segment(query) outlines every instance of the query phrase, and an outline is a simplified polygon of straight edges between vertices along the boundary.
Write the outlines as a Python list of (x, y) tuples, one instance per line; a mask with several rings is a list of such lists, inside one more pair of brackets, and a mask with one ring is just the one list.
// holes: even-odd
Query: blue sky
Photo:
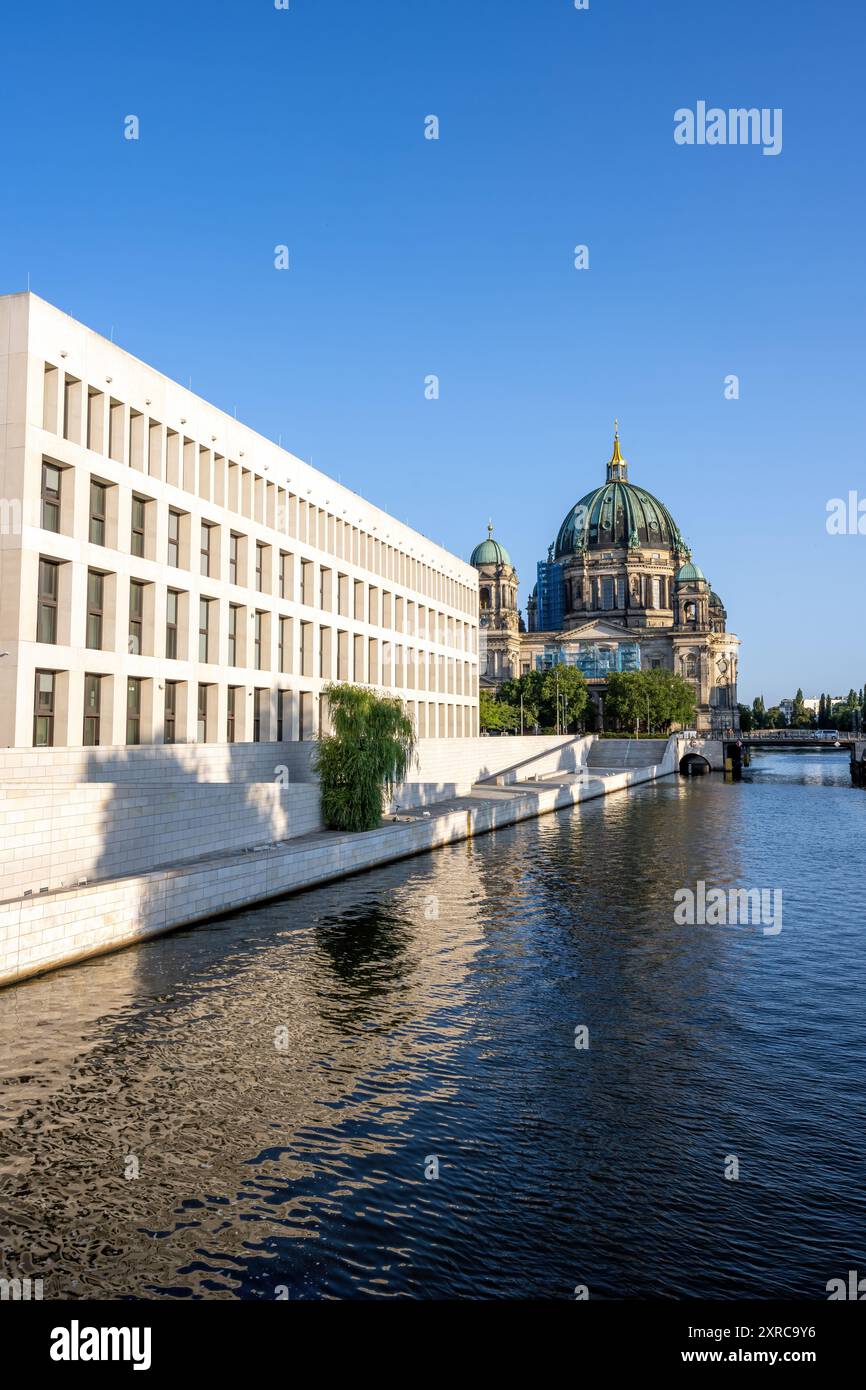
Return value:
[[(594, 0), (581, 12), (568, 0), (294, 0), (281, 12), (270, 1), (72, 6), (50, 2), (3, 13), (4, 80), (0, 92), (4, 209), (0, 224), (0, 291), (32, 289), (195, 390), (466, 557), (492, 517), (520, 572), (522, 603), (566, 510), (603, 476), (616, 414), (631, 477), (668, 504), (742, 637), (741, 698), (845, 690), (866, 680), (862, 611), (866, 535), (828, 536), (826, 501), (866, 487), (864, 464), (864, 109), (861, 96), (866, 14), (855, 1), (737, 0), (715, 7), (684, 0)], [(783, 152), (774, 158), (753, 146), (676, 146), (675, 109), (708, 105), (783, 108)], [(590, 269), (574, 270), (573, 247), (589, 245)], [(140, 117), (140, 140), (122, 138), (126, 115)], [(275, 245), (289, 246), (291, 269), (274, 270)], [(424, 140), (425, 115), (440, 119), (440, 140)], [(740, 400), (725, 400), (724, 378), (739, 375)], [(440, 399), (425, 400), (424, 378), (439, 375)]]

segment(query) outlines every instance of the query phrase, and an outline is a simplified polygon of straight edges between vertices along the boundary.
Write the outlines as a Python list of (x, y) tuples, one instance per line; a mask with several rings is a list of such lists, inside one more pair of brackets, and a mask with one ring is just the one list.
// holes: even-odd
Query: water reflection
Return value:
[[(772, 754), (757, 758), (744, 783), (675, 779), (345, 881), (27, 983), (0, 995), (3, 1106), (0, 1121), (0, 1236), (8, 1270), (44, 1277), (47, 1296), (242, 1298), (374, 1296), (567, 1297), (580, 1281), (596, 1296), (823, 1295), (823, 1285), (862, 1254), (864, 1219), (857, 1137), (864, 1115), (859, 1007), (864, 977), (858, 920), (866, 794), (847, 785), (844, 756)], [(714, 884), (782, 886), (786, 927), (775, 940), (749, 928), (674, 927), (673, 891), (700, 878)], [(724, 1181), (724, 1158), (739, 1154), (741, 1181)], [(590, 1028), (589, 1051), (574, 1049), (576, 1026)], [(430, 1156), (439, 1159), (439, 1180), (424, 1178)]]

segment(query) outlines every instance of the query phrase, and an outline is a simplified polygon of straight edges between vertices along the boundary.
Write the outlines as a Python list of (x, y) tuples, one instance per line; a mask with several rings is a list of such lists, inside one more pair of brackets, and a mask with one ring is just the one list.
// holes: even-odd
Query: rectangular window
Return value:
[(238, 584), (239, 556), (239, 545), (240, 539), (239, 535), (235, 533), (231, 533), (229, 539), (229, 582), (233, 584)]
[(131, 524), (131, 556), (143, 558), (145, 553), (145, 516), (146, 500), (140, 497), (133, 496), (132, 501)]
[(168, 548), (167, 561), (170, 566), (179, 567), (180, 527), (181, 514), (170, 508), (168, 516)]
[(41, 513), (41, 529), (59, 533), (60, 529), (61, 481), (61, 469), (52, 464), (42, 463)]
[(97, 674), (85, 674), (84, 681), (84, 707), (83, 740), (84, 746), (98, 746), (100, 741), (101, 684), (103, 679)]
[(91, 480), (90, 487), (90, 505), (89, 538), (91, 543), (105, 545), (107, 485)]
[(56, 677), (55, 672), (41, 671), (37, 670), (35, 674), (34, 723), (33, 741), (34, 746), (45, 747), (53, 746), (54, 740), (55, 691)]
[(288, 691), (279, 690), (277, 693), (277, 725), (276, 736), (278, 743), (284, 740), (287, 721), (286, 716), (288, 712), (286, 708), (286, 702), (289, 695)]
[(256, 611), (254, 618), (254, 657), (255, 669), (262, 670), (263, 622), (264, 615), (262, 611)]
[(104, 582), (104, 575), (94, 570), (89, 570), (87, 578), (87, 605), (86, 646), (90, 649), (101, 650), (103, 645)]
[(202, 598), (199, 605), (199, 661), (203, 663), (209, 662), (209, 620), (210, 600)]
[(211, 577), (212, 549), (212, 532), (214, 528), (211, 524), (203, 522), (201, 526), (200, 555), (200, 572), (203, 577)]
[(253, 739), (255, 743), (261, 741), (264, 703), (264, 698), (266, 693), (263, 689), (257, 688), (254, 691), (253, 729)]
[(164, 724), (164, 743), (171, 744), (176, 742), (177, 714), (177, 682), (166, 682), (165, 689)]
[(129, 654), (141, 654), (142, 650), (144, 595), (145, 586), (143, 582), (135, 580), (130, 580), (129, 609)]
[(264, 544), (256, 543), (255, 554), (255, 587), (257, 592), (262, 592), (263, 588), (264, 554), (265, 550)]
[(292, 599), (292, 562), (293, 558), (291, 554), (287, 552), (280, 552), (279, 583), (279, 595), (281, 599)]
[(142, 682), (140, 678), (129, 678), (127, 684), (126, 742), (130, 745), (136, 745), (140, 743), (141, 726), (141, 690)]
[(197, 738), (199, 742), (207, 742), (208, 726), (208, 698), (209, 686), (199, 683), (197, 702)]
[(307, 606), (312, 606), (313, 600), (314, 562), (307, 560), (301, 560), (301, 603)]
[(236, 727), (238, 687), (229, 686), (227, 693), (227, 741), (233, 744), (236, 740)]
[(613, 576), (602, 576), (602, 609), (607, 610), (614, 608), (614, 580)]
[(228, 640), (228, 664), (231, 666), (237, 666), (237, 633), (239, 605), (229, 605)]
[(38, 573), (37, 641), (52, 644), (57, 642), (57, 619), (59, 576), (60, 563), (50, 560), (40, 559)]
[(291, 621), (288, 617), (280, 617), (278, 632), (278, 668), (281, 673), (285, 673), (289, 668), (287, 663), (290, 661)]
[(177, 659), (178, 653), (178, 631), (179, 591), (168, 589), (167, 594), (166, 619), (166, 649), (165, 654), (167, 659)]

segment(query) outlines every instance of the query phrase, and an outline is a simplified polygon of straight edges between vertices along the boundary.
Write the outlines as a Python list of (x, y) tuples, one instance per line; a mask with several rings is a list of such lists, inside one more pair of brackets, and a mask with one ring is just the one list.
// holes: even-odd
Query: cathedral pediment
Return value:
[(591, 620), (574, 627), (570, 627), (559, 635), (561, 641), (566, 642), (573, 640), (586, 641), (608, 641), (613, 639), (633, 642), (637, 639), (635, 630), (607, 620), (600, 619), (595, 621)]

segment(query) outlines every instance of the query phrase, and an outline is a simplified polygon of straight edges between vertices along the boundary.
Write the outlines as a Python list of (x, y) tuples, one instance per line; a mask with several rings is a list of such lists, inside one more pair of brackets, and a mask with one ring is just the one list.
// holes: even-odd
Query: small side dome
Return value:
[(477, 567), (483, 565), (502, 565), (511, 567), (512, 563), (508, 551), (497, 541), (493, 539), (493, 524), (488, 522), (488, 537), (477, 545), (470, 556), (470, 564)]
[(690, 561), (682, 566), (675, 576), (675, 583), (697, 582), (706, 583), (706, 579), (701, 569)]

